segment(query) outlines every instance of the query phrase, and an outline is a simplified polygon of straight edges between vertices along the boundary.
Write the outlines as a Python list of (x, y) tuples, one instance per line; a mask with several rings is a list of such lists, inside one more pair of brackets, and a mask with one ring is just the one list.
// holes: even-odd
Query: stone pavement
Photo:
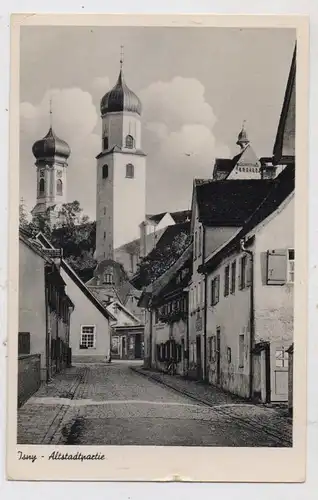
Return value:
[(239, 422), (244, 426), (265, 432), (271, 437), (281, 439), (286, 446), (292, 445), (292, 419), (288, 415), (284, 405), (270, 405), (254, 404), (234, 395), (221, 390), (220, 388), (198, 381), (186, 379), (177, 375), (172, 376), (168, 374), (140, 367), (130, 367), (135, 371), (188, 397), (194, 400), (210, 407), (226, 416), (230, 416)]
[(291, 446), (291, 423), (274, 409), (250, 404), (211, 386), (163, 374), (143, 370), (140, 364), (115, 361), (111, 364), (99, 363), (76, 365), (57, 375), (50, 384), (44, 384), (18, 411), (18, 444), (85, 445), (134, 445), (237, 446), (280, 447)]
[[(82, 388), (88, 373), (87, 366), (79, 367), (74, 366), (61, 373), (57, 374), (49, 384), (42, 384), (38, 391), (18, 410), (18, 433), (17, 440), (18, 444), (53, 444), (58, 430), (61, 426), (68, 412), (69, 408), (67, 401), (74, 398), (77, 394), (80, 388)], [(42, 400), (48, 402), (52, 401), (52, 404), (43, 404)]]

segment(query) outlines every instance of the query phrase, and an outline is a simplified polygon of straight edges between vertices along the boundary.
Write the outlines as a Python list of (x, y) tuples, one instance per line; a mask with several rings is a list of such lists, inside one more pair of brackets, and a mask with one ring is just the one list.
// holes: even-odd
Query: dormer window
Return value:
[(105, 136), (103, 139), (103, 149), (106, 150), (107, 150), (109, 145), (108, 136)]
[(103, 284), (113, 284), (113, 274), (111, 272), (107, 271), (104, 273), (103, 280)]
[(106, 163), (104, 166), (103, 164), (102, 171), (102, 178), (104, 179), (108, 178), (108, 166)]
[(126, 140), (125, 142), (126, 148), (133, 149), (134, 147), (134, 139), (132, 135), (128, 135), (126, 136)]
[(134, 165), (130, 164), (127, 164), (126, 167), (126, 178), (134, 178)]

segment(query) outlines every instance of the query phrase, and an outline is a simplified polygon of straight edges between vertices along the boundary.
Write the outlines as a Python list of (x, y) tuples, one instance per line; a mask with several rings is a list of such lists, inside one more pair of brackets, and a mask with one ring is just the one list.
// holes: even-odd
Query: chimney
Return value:
[(274, 179), (276, 176), (276, 167), (273, 163), (272, 158), (266, 157), (260, 159), (261, 166), (260, 169), (261, 175), (261, 179)]

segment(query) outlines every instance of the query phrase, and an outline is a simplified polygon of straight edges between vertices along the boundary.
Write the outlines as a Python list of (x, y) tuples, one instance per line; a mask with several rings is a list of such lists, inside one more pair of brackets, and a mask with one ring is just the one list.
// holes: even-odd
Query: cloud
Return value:
[(229, 156), (230, 152), (228, 147), (216, 140), (213, 130), (217, 120), (211, 105), (205, 101), (204, 92), (204, 87), (197, 79), (177, 77), (168, 82), (155, 82), (139, 93), (143, 104), (143, 121), (145, 121), (143, 143), (148, 154), (147, 180), (149, 197), (148, 211), (153, 212), (164, 210), (175, 210), (190, 207), (193, 180), (196, 177), (211, 177), (215, 158), (217, 156)]
[(147, 122), (158, 122), (166, 124), (170, 130), (175, 130), (188, 123), (205, 125), (210, 129), (215, 125), (216, 119), (212, 108), (205, 100), (204, 94), (205, 90), (203, 85), (197, 80), (193, 78), (174, 77), (171, 81), (165, 82), (159, 81), (151, 84), (145, 89), (141, 91), (139, 96), (143, 104), (143, 119)]
[(110, 80), (108, 76), (104, 76), (106, 77), (98, 77), (94, 78), (92, 85), (92, 88), (93, 92), (97, 94), (100, 99), (111, 87), (110, 84)]
[(20, 125), (21, 191), (28, 209), (33, 208), (35, 201), (35, 177), (36, 169), (30, 170), (30, 165), (34, 164), (34, 158), (32, 154), (32, 146), (35, 141), (43, 137), (48, 131), (50, 122), (49, 115), (49, 102), (52, 97), (52, 116), (53, 128), (56, 134), (70, 145), (71, 153), (68, 163), (68, 200), (79, 199), (85, 212), (91, 217), (95, 218), (95, 200), (96, 194), (95, 177), (95, 157), (100, 148), (100, 141), (98, 136), (94, 133), (98, 118), (97, 112), (92, 100), (91, 94), (78, 88), (68, 88), (66, 89), (54, 89), (44, 95), (40, 103), (36, 105), (26, 102), (21, 103), (20, 110)]
[[(230, 154), (228, 148), (217, 141), (213, 130), (217, 120), (212, 107), (205, 99), (203, 85), (196, 79), (176, 77), (169, 81), (152, 83), (138, 94), (142, 101), (143, 107), (142, 121), (143, 127), (142, 145), (147, 155), (147, 212), (155, 212), (188, 208), (190, 204), (192, 187), (194, 177), (211, 177), (214, 160), (216, 155), (226, 156)], [(53, 127), (57, 135), (68, 142), (71, 148), (68, 170), (68, 201), (79, 200), (85, 213), (94, 219), (96, 211), (96, 156), (100, 150), (99, 96), (109, 88), (109, 77), (97, 77), (92, 81), (90, 93), (79, 88), (54, 89), (46, 93), (38, 104), (23, 102), (20, 107), (21, 123), (20, 157), (21, 161), (21, 192), (29, 209), (35, 204), (36, 174), (32, 152), (32, 144), (47, 133), (49, 126), (49, 101), (52, 97), (53, 118)]]

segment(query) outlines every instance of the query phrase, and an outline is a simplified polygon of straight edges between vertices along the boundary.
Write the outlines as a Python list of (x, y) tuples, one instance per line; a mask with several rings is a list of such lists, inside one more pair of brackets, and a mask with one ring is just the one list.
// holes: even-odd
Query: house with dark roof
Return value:
[(146, 309), (144, 365), (164, 372), (170, 360), (174, 359), (176, 366), (175, 374), (186, 375), (188, 371), (189, 336), (188, 323), (188, 294), (187, 287), (191, 278), (192, 270), (192, 244), (188, 244), (182, 253), (166, 271), (144, 288), (139, 303)]
[(191, 234), (193, 239), (193, 257), (192, 276), (189, 286), (189, 376), (195, 378), (203, 379), (207, 377), (204, 354), (206, 340), (204, 336), (207, 307), (205, 303), (205, 284), (204, 275), (199, 271), (199, 267), (204, 263), (205, 259), (241, 230), (245, 223), (263, 201), (273, 184), (273, 180), (242, 179), (240, 180), (221, 180), (217, 181), (209, 180), (205, 181), (199, 180), (194, 180), (192, 202)]
[[(20, 407), (37, 389), (41, 382), (47, 382), (57, 373), (69, 365), (71, 360), (70, 345), (70, 324), (75, 305), (67, 292), (66, 283), (61, 276), (59, 268), (56, 264), (55, 258), (60, 256), (59, 252), (47, 252), (24, 230), (20, 228), (19, 235), (19, 315), (18, 354), (19, 381), (18, 386), (18, 403)], [(30, 293), (30, 284), (32, 284), (32, 293)]]
[(205, 321), (203, 335), (205, 341), (204, 356), (206, 377), (210, 383), (242, 397), (255, 399), (264, 402), (287, 401), (288, 381), (287, 367), (288, 363), (287, 351), (293, 339), (293, 296), (294, 274), (294, 167), (287, 167), (269, 186), (268, 192), (254, 212), (249, 215), (240, 228), (205, 258), (198, 271), (204, 274), (205, 290)]
[[(294, 225), (295, 159), (294, 155), (295, 125), (294, 101), (296, 65), (294, 53), (272, 158), (264, 159), (263, 164), (266, 168), (279, 165), (285, 166), (275, 179), (270, 174), (267, 180), (256, 181), (258, 187), (253, 194), (250, 190), (254, 181), (246, 181), (245, 195), (236, 180), (238, 190), (234, 196), (232, 209), (225, 207), (230, 198), (224, 195), (223, 216), (233, 225), (223, 241), (219, 240), (206, 251), (202, 251), (203, 257), (196, 271), (204, 277), (204, 288), (205, 320), (202, 334), (203, 344), (202, 355), (206, 380), (215, 385), (243, 397), (263, 402), (288, 402), (288, 386), (289, 354), (293, 339), (294, 297), (295, 268)], [(209, 225), (219, 221), (213, 215), (215, 204), (206, 193), (197, 194), (198, 220), (205, 220)], [(246, 201), (245, 205), (241, 202), (243, 197)], [(190, 315), (192, 301), (190, 295)]]

